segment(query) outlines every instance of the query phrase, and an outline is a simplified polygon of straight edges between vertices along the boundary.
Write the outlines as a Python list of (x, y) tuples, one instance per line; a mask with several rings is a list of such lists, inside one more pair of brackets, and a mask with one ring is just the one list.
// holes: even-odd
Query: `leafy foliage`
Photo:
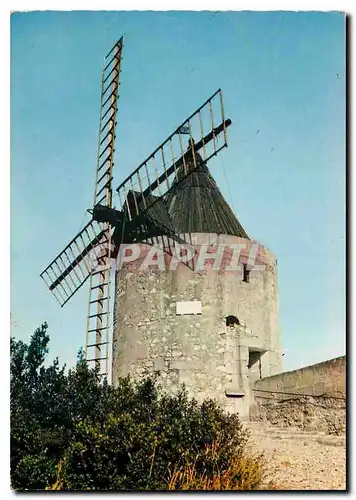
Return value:
[[(115, 388), (106, 383), (98, 384), (96, 372), (89, 369), (82, 356), (78, 358), (77, 366), (66, 374), (65, 367), (60, 368), (57, 358), (50, 366), (43, 365), (48, 351), (49, 337), (47, 333), (47, 325), (43, 324), (33, 335), (28, 345), (21, 341), (11, 340), (11, 474), (12, 486), (19, 490), (49, 489), (84, 490), (159, 490), (168, 489), (173, 474), (193, 464), (195, 473), (208, 477), (231, 468), (231, 461), (242, 457), (247, 436), (236, 415), (227, 415), (210, 399), (201, 404), (189, 399), (183, 386), (176, 398), (162, 394), (154, 378), (147, 378), (135, 384), (129, 377), (120, 379)], [(206, 453), (206, 448), (218, 442), (218, 453)]]

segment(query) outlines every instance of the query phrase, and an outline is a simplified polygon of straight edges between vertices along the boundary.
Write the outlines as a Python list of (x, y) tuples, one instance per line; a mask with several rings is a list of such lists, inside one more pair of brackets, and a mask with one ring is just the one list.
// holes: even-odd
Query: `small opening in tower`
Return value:
[(243, 281), (247, 283), (249, 283), (250, 279), (250, 271), (251, 270), (247, 269), (247, 264), (243, 264)]
[(237, 317), (233, 315), (230, 315), (226, 317), (226, 326), (231, 327), (231, 326), (240, 325), (240, 323)]
[(249, 377), (251, 379), (257, 380), (262, 378), (262, 359), (261, 359), (266, 351), (262, 350), (258, 350), (254, 348), (249, 348), (249, 357), (248, 361)]
[(257, 362), (260, 362), (261, 353), (257, 351), (249, 350), (249, 354), (248, 367), (249, 369), (253, 367)]

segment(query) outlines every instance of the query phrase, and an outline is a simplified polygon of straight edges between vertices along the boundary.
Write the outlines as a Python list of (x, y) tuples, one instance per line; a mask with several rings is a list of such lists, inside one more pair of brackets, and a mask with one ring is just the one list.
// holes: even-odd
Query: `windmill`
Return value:
[(112, 185), (115, 147), (117, 106), (124, 40), (121, 36), (106, 56), (102, 73), (100, 117), (97, 160), (93, 207), (88, 210), (92, 217), (89, 223), (77, 234), (40, 275), (59, 303), (63, 307), (89, 279), (89, 294), (85, 344), (85, 353), (88, 363), (96, 367), (100, 376), (109, 376), (111, 314), (110, 303), (110, 293), (112, 274), (112, 261), (117, 257), (120, 244), (134, 242), (144, 242), (154, 245), (160, 237), (165, 252), (172, 254), (174, 246), (186, 241), (175, 228), (167, 207), (167, 201), (172, 189), (194, 172), (205, 166), (208, 161), (227, 145), (226, 130), (232, 120), (225, 119), (222, 95), (220, 88), (213, 94), (168, 136), (117, 188), (119, 207), (113, 208)]

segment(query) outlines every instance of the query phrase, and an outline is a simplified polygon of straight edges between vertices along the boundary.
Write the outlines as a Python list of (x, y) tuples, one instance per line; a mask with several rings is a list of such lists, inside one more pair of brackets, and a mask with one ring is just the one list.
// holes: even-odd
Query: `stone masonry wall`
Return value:
[(346, 357), (342, 356), (317, 364), (259, 380), (255, 382), (253, 391), (254, 401), (250, 409), (250, 416), (251, 420), (267, 421), (274, 425), (286, 427), (287, 426), (300, 427), (306, 430), (318, 430), (333, 434), (339, 434), (344, 432), (346, 428)]
[[(256, 381), (254, 385), (255, 391), (262, 390), (294, 392), (299, 393), (318, 395), (325, 394), (333, 396), (346, 396), (346, 357), (342, 356), (327, 361), (295, 370), (278, 374), (273, 376)], [(262, 392), (258, 395), (262, 398)]]
[[(239, 412), (243, 416), (247, 415), (250, 402), (250, 387), (257, 377), (270, 375), (281, 371), (281, 355), (279, 338), (277, 284), (275, 257), (262, 247), (261, 260), (265, 265), (265, 271), (251, 271), (249, 284), (242, 281), (242, 271), (218, 271), (213, 269), (213, 261), (207, 260), (203, 270), (195, 272), (180, 262), (174, 270), (163, 270), (153, 266), (145, 270), (140, 269), (144, 257), (152, 248), (142, 244), (140, 258), (124, 266), (117, 274), (114, 319), (113, 364), (113, 383), (116, 378), (130, 373), (134, 377), (159, 371), (161, 386), (173, 395), (180, 384), (185, 383), (189, 394), (200, 401), (208, 397), (216, 399), (226, 410)], [(177, 301), (201, 301), (201, 314), (176, 315), (176, 305)], [(249, 348), (262, 352), (259, 372), (248, 369)], [(226, 327), (226, 318), (229, 314), (236, 316), (242, 325), (234, 327)], [(211, 235), (200, 235), (200, 243), (207, 241), (211, 242)], [(225, 236), (225, 240), (235, 242), (242, 239)]]

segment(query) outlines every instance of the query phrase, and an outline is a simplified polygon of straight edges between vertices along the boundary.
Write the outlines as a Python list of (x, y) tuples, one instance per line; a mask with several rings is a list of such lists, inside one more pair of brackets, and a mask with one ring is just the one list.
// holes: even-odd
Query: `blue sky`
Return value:
[(291, 369), (345, 354), (345, 44), (344, 17), (339, 13), (235, 12), (37, 12), (12, 14), (11, 32), (11, 310), (15, 336), (25, 339), (45, 320), (49, 323), (52, 353), (71, 366), (79, 347), (83, 345), (88, 291), (85, 286), (62, 310), (38, 276), (44, 268), (89, 219), (86, 209), (92, 205), (97, 143), (102, 58), (124, 32), (125, 41), (116, 151), (115, 186), (126, 176), (189, 114), (220, 86), (223, 90), (226, 115), (234, 122), (229, 129), (229, 147), (210, 163), (210, 168), (222, 191), (250, 236), (268, 247), (278, 257), (281, 326), (285, 369)]

